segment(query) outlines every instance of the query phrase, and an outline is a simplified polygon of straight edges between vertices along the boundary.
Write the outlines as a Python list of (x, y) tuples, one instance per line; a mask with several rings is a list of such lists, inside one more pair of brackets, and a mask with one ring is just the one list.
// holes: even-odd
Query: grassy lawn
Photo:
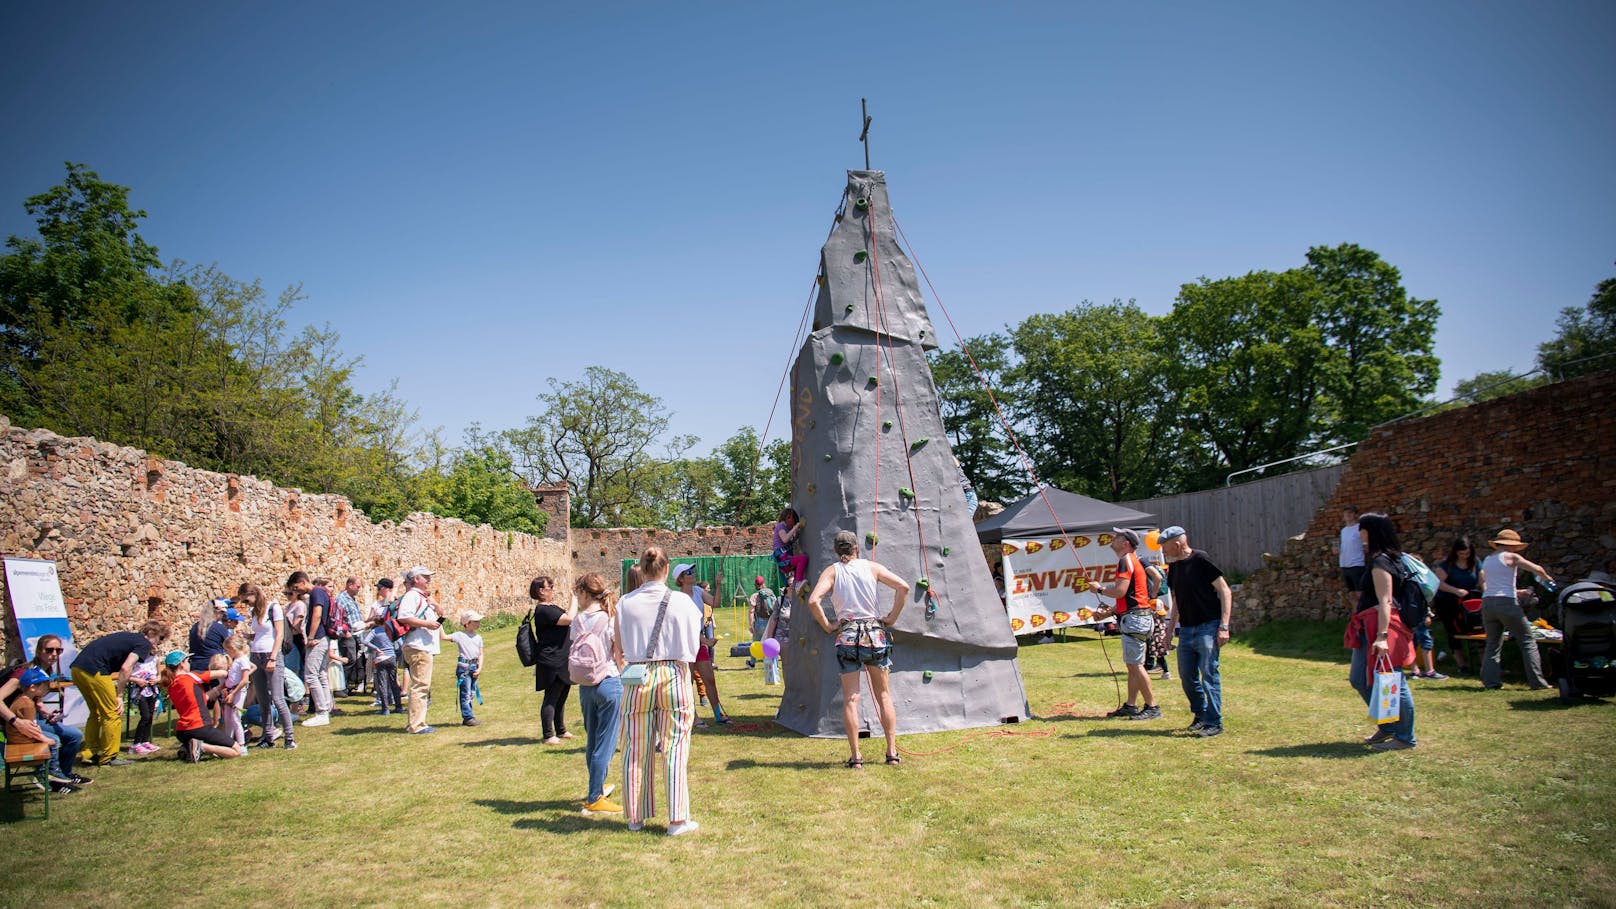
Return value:
[[(663, 816), (639, 833), (577, 815), (586, 780), (575, 697), (567, 706), (577, 740), (557, 749), (538, 745), (538, 699), (511, 646), (513, 629), (492, 631), (481, 728), (460, 727), (454, 705), (452, 659), (437, 662), (434, 737), (403, 737), (401, 717), (371, 716), (367, 698), (351, 698), (331, 727), (299, 731), (300, 748), (190, 766), (172, 760), (173, 746), (131, 768), (102, 768), (86, 791), (55, 801), (49, 822), (0, 822), (0, 853), (8, 857), (0, 907), (68, 905), (89, 907), (486, 905), (493, 906), (930, 906), (1245, 905), (1616, 906), (1616, 704), (1591, 703), (1568, 709), (1517, 684), (1486, 693), (1474, 679), (1417, 684), (1419, 749), (1379, 755), (1356, 743), (1370, 730), (1362, 703), (1348, 686), (1339, 628), (1289, 624), (1262, 628), (1229, 645), (1223, 663), (1228, 733), (1205, 741), (1182, 733), (1189, 719), (1177, 681), (1157, 684), (1166, 719), (1150, 723), (1096, 719), (1116, 701), (1101, 643), (1090, 637), (1022, 649), (1022, 669), (1037, 720), (994, 735), (957, 732), (903, 738), (904, 765), (842, 769), (843, 741), (811, 740), (770, 728), (778, 693), (739, 660), (722, 659), (720, 684), (739, 729), (698, 731), (692, 756), (693, 837), (662, 837)], [(1120, 651), (1113, 640), (1104, 645), (1120, 670)]]

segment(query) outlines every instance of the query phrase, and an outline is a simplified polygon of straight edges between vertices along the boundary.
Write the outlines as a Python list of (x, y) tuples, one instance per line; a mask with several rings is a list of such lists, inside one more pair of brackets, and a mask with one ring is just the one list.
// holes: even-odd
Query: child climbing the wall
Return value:
[(790, 585), (794, 588), (802, 584), (805, 578), (808, 559), (806, 555), (800, 553), (797, 543), (802, 527), (798, 514), (792, 507), (786, 507), (781, 511), (773, 532), (773, 557), (783, 576), (787, 577)]

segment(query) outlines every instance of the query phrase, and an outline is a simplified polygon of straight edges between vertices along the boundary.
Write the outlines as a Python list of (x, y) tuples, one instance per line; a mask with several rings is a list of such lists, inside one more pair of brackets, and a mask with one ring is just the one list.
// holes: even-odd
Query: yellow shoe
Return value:
[(607, 814), (620, 814), (623, 810), (621, 806), (607, 798), (603, 795), (595, 801), (584, 806), (581, 814), (588, 816)]

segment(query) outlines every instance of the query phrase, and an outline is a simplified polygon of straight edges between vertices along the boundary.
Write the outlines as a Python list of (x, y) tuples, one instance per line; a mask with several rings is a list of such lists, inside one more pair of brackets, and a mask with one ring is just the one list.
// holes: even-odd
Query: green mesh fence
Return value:
[[(715, 655), (719, 660), (728, 659), (730, 644), (752, 640), (746, 600), (755, 590), (754, 577), (763, 576), (766, 586), (778, 594), (786, 584), (771, 555), (685, 556), (669, 555), (670, 568), (681, 563), (694, 564), (697, 583), (704, 583), (717, 595), (714, 607), (715, 620), (718, 625), (720, 644)], [(618, 589), (627, 591), (628, 568), (638, 560), (623, 559)], [(715, 585), (722, 574), (722, 589)]]

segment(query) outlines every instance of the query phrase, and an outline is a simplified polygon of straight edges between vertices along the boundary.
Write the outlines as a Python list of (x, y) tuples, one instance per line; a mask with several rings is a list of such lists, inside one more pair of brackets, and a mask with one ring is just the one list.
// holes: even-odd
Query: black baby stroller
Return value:
[(1558, 680), (1561, 702), (1570, 705), (1578, 696), (1609, 697), (1616, 693), (1616, 585), (1604, 574), (1596, 574), (1560, 589), (1557, 602), (1557, 624), (1563, 633), (1563, 668)]

